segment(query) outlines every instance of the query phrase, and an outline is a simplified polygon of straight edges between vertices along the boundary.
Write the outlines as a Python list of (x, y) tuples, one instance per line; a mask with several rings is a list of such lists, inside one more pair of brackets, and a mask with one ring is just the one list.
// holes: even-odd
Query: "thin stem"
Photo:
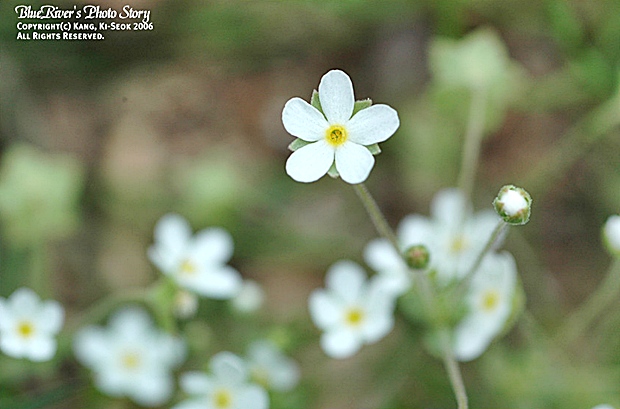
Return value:
[[(455, 395), (459, 409), (468, 409), (468, 403), (466, 391), (458, 363), (453, 355), (450, 340), (450, 335), (447, 328), (439, 328), (440, 334), (442, 338), (443, 361), (447, 372), (450, 383)], [(358, 196), (362, 202), (372, 222), (380, 235), (389, 241), (402, 259), (407, 264), (395, 234), (372, 196), (364, 184), (357, 184), (353, 186)], [(430, 314), (437, 310), (435, 306), (436, 300), (432, 287), (425, 273), (416, 274), (416, 277), (419, 281), (421, 290), (427, 309)]]
[(468, 399), (463, 379), (458, 363), (454, 357), (450, 343), (450, 335), (447, 329), (441, 329), (441, 341), (443, 344), (443, 362), (449, 377), (457, 402), (458, 409), (468, 409)]
[(567, 345), (569, 345), (582, 335), (591, 326), (593, 322), (620, 294), (620, 258), (618, 258), (611, 265), (605, 278), (588, 300), (577, 309), (567, 320), (561, 329), (558, 336), (559, 340)]
[(465, 275), (459, 285), (458, 293), (462, 293), (468, 287), (471, 280), (476, 272), (480, 266), (485, 256), (493, 247), (497, 240), (505, 229), (509, 226), (507, 223), (502, 220), (500, 220), (493, 231), (491, 235), (487, 241), (483, 249), (477, 257), (475, 261)]
[(583, 118), (567, 131), (565, 135), (560, 139), (556, 146), (544, 159), (539, 161), (538, 165), (531, 167), (528, 173), (524, 175), (522, 185), (527, 186), (530, 193), (541, 193), (545, 186), (549, 186), (556, 180), (566, 174), (566, 172), (588, 149), (607, 135), (614, 135), (612, 131), (620, 127), (620, 96), (616, 96), (596, 108), (587, 114)]
[(466, 198), (470, 197), (473, 189), (478, 161), (480, 152), (481, 142), (484, 134), (485, 114), (485, 107), (487, 96), (485, 88), (473, 89), (470, 106), (467, 129), (466, 129), (463, 155), (460, 172), (459, 171), (458, 187), (464, 194)]
[(398, 241), (394, 232), (387, 222), (386, 219), (364, 183), (352, 185), (359, 198), (362, 202), (373, 224), (380, 235), (390, 241), (390, 242), (397, 252), (402, 258), (402, 250), (399, 245)]

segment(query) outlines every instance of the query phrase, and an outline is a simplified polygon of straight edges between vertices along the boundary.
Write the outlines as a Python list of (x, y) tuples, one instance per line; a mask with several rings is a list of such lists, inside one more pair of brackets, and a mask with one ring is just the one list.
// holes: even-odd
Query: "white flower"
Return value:
[(603, 233), (604, 241), (608, 249), (612, 254), (616, 256), (620, 256), (620, 215), (613, 215), (608, 218), (604, 226)]
[(229, 233), (220, 228), (210, 228), (200, 231), (193, 238), (189, 224), (181, 216), (174, 214), (168, 214), (161, 218), (154, 228), (155, 244), (149, 248), (148, 253), (149, 259), (165, 274), (170, 276), (181, 286), (202, 296), (220, 299), (227, 299), (235, 296), (241, 290), (242, 280), (238, 271), (226, 264), (230, 260), (233, 250), (233, 242)]
[(6, 354), (15, 358), (25, 358), (35, 361), (48, 361), (55, 355), (57, 347), (55, 336), (61, 329), (64, 318), (64, 310), (58, 302), (50, 300), (42, 301), (37, 294), (28, 288), (18, 288), (8, 299), (0, 298), (0, 349)]
[(171, 397), (174, 385), (171, 370), (182, 362), (185, 354), (184, 344), (178, 339), (157, 329), (148, 315), (144, 310), (136, 308), (126, 308), (114, 314), (111, 318), (107, 328), (91, 326), (80, 330), (74, 340), (75, 357), (94, 372), (96, 387), (104, 393), (114, 397), (127, 396), (143, 406), (158, 406), (164, 403)]
[[(401, 221), (398, 230), (398, 239), (403, 251), (414, 245), (425, 245), (430, 254), (429, 271), (434, 271), (439, 284), (446, 284), (453, 280), (462, 278), (471, 267), (491, 236), (500, 219), (492, 210), (486, 210), (473, 214), (463, 194), (458, 189), (444, 189), (435, 196), (431, 204), (431, 218), (415, 214), (407, 216)], [(377, 239), (369, 244), (365, 251), (365, 258), (371, 267), (381, 274), (389, 274), (400, 277), (406, 276), (406, 265), (385, 239)], [(406, 291), (404, 285), (401, 290)]]
[(455, 328), (454, 352), (457, 359), (463, 361), (473, 360), (481, 355), (495, 337), (501, 332), (510, 316), (515, 289), (517, 272), (513, 257), (507, 251), (499, 254), (492, 253), (487, 255), (472, 280), (466, 300), (469, 310), (467, 314)]
[(311, 316), (316, 326), (324, 331), (321, 340), (321, 345), (326, 354), (334, 358), (344, 358), (352, 356), (365, 344), (375, 343), (390, 332), (394, 324), (393, 312), (394, 308), (394, 300), (393, 293), (385, 288), (384, 283), (380, 280), (371, 280), (367, 282), (364, 270), (354, 262), (348, 261), (339, 261), (330, 268), (326, 275), (326, 290), (320, 289), (313, 291), (309, 299), (309, 305)]
[(190, 372), (183, 374), (180, 380), (180, 385), (184, 392), (190, 395), (190, 398), (176, 405), (171, 409), (267, 409), (269, 405), (269, 398), (267, 392), (259, 386), (248, 382), (249, 373), (245, 362), (239, 357), (229, 352), (221, 352), (214, 356), (210, 362), (211, 375), (199, 372)]
[(382, 142), (392, 136), (399, 126), (398, 113), (392, 108), (383, 104), (377, 104), (361, 110), (353, 115), (355, 101), (352, 82), (346, 73), (333, 69), (323, 76), (319, 84), (318, 93), (322, 112), (301, 98), (296, 97), (291, 99), (286, 103), (282, 113), (283, 126), (290, 134), (308, 143), (294, 152), (286, 162), (286, 172), (295, 180), (301, 182), (313, 182), (325, 175), (334, 163), (337, 171), (345, 182), (355, 185), (366, 180), (374, 164), (374, 158), (367, 146)]
[(605, 404), (601, 404), (591, 408), (594, 409), (614, 409), (611, 405)]
[(282, 392), (291, 390), (299, 383), (300, 371), (296, 362), (284, 355), (280, 349), (272, 342), (264, 340), (252, 342), (248, 350), (247, 359), (251, 377), (258, 383), (274, 390)]

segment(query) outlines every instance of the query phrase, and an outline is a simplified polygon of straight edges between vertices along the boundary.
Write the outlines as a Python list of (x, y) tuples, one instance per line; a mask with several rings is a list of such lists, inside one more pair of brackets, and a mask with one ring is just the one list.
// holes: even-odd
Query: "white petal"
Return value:
[(330, 328), (340, 321), (340, 318), (342, 314), (342, 305), (324, 290), (315, 290), (310, 294), (309, 301), (309, 308), (311, 317), (316, 326), (324, 330)]
[(383, 314), (370, 316), (366, 324), (363, 329), (364, 338), (365, 342), (370, 344), (374, 343), (378, 341), (387, 335), (392, 329), (394, 325), (394, 320), (391, 315)]
[(126, 307), (114, 313), (109, 321), (109, 326), (110, 330), (119, 334), (132, 338), (150, 332), (153, 326), (152, 320), (146, 311), (141, 308), (135, 307)]
[(316, 141), (325, 137), (325, 132), (330, 127), (322, 113), (315, 108), (310, 104), (302, 99), (297, 97), (289, 100), (285, 105), (282, 114), (282, 118), (283, 124), (288, 133), (301, 139), (310, 142)]
[(75, 335), (73, 345), (75, 355), (80, 362), (88, 366), (93, 366), (100, 362), (104, 362), (107, 356), (106, 352), (108, 348), (105, 335), (102, 329), (91, 326), (82, 329)]
[(232, 256), (234, 246), (232, 237), (227, 231), (221, 228), (208, 228), (197, 233), (189, 250), (189, 257), (200, 265), (205, 266), (210, 266), (223, 264), (229, 261)]
[(21, 287), (12, 294), (9, 299), (10, 308), (13, 314), (17, 314), (21, 316), (34, 316), (38, 315), (39, 304), (41, 300), (39, 296), (34, 291), (29, 288)]
[(40, 336), (30, 340), (27, 344), (27, 352), (25, 355), (29, 358), (34, 361), (41, 362), (50, 360), (54, 356), (56, 352), (57, 346), (56, 340), (50, 337)]
[(235, 397), (236, 403), (235, 401), (234, 409), (267, 409), (269, 406), (269, 398), (267, 392), (262, 388), (256, 385), (249, 385), (237, 391), (237, 393), (240, 395)]
[(458, 228), (463, 220), (471, 212), (469, 203), (461, 191), (457, 189), (444, 189), (437, 193), (434, 197), (431, 203), (431, 214), (434, 219), (440, 221), (444, 226), (448, 226), (451, 228)]
[(363, 145), (369, 145), (385, 141), (394, 134), (400, 124), (397, 112), (388, 105), (380, 104), (371, 106), (356, 113), (346, 125), (348, 136), (352, 142)]
[(293, 152), (286, 162), (286, 172), (290, 177), (299, 182), (307, 183), (316, 181), (327, 173), (334, 161), (334, 149), (323, 140), (320, 140), (303, 147)]
[(475, 317), (471, 318), (466, 317), (456, 328), (455, 330), (454, 353), (457, 360), (462, 361), (470, 361), (480, 356), (486, 349), (494, 337), (493, 333), (486, 330)]
[(320, 342), (322, 348), (327, 355), (333, 358), (340, 359), (346, 358), (351, 356), (358, 352), (362, 345), (362, 343), (358, 335), (347, 329), (343, 328), (337, 330), (328, 332), (322, 335)]
[(244, 361), (241, 358), (234, 354), (229, 352), (220, 352), (213, 357), (210, 362), (210, 366), (211, 370), (218, 380), (224, 382), (229, 385), (234, 385), (241, 384), (248, 378), (247, 368)]
[(149, 376), (141, 377), (140, 382), (136, 382), (129, 394), (135, 402), (141, 405), (150, 407), (155, 406), (160, 406), (168, 400), (172, 394), (173, 390), (173, 385), (170, 377), (162, 374), (149, 374)]
[(202, 399), (189, 399), (191, 400), (187, 400), (183, 401), (176, 405), (171, 408), (173, 409), (208, 409), (210, 404), (204, 401), (206, 400)]
[(218, 299), (227, 299), (237, 296), (241, 290), (243, 283), (242, 279), (238, 271), (231, 267), (224, 266), (217, 269), (205, 270), (198, 272), (195, 276), (191, 276), (187, 278), (183, 277), (178, 278), (179, 283), (183, 286), (198, 293), (203, 296)]
[(290, 359), (286, 359), (274, 365), (270, 368), (271, 372), (271, 387), (277, 391), (288, 391), (295, 387), (298, 383), (300, 378), (300, 370), (296, 362)]
[(367, 244), (364, 250), (364, 261), (374, 270), (380, 272), (388, 270), (401, 270), (406, 268), (406, 267), (402, 259), (393, 246), (387, 239), (382, 238), (373, 240)]
[(320, 82), (318, 91), (322, 109), (327, 119), (330, 124), (345, 124), (351, 117), (355, 103), (353, 87), (352, 83), (348, 75), (342, 71), (338, 70), (332, 70), (323, 76)]
[(328, 271), (325, 279), (327, 288), (344, 300), (350, 302), (357, 300), (361, 295), (365, 285), (366, 279), (366, 274), (362, 267), (354, 262), (346, 260), (342, 260), (333, 264)]
[(24, 357), (27, 353), (27, 347), (24, 343), (22, 338), (13, 333), (3, 333), (0, 339), (0, 349), (7, 355), (15, 358), (19, 358)]
[(185, 246), (188, 239), (191, 237), (192, 233), (189, 223), (181, 216), (177, 214), (170, 213), (163, 216), (157, 223), (154, 230), (154, 235), (155, 241), (167, 247)]
[(48, 333), (55, 334), (59, 332), (62, 326), (64, 319), (64, 310), (60, 303), (53, 301), (45, 301), (42, 306), (40, 314), (37, 318), (37, 327)]
[(10, 331), (14, 327), (16, 318), (13, 314), (10, 308), (10, 304), (4, 299), (0, 297), (0, 332), (5, 331)]
[[(400, 222), (398, 229), (398, 236), (402, 245), (406, 248), (415, 245), (419, 245), (421, 244), (427, 246), (429, 251), (432, 251), (430, 247), (436, 239), (433, 223), (425, 217), (416, 214), (405, 216), (405, 218)], [(433, 253), (431, 252), (431, 261), (433, 257)]]
[(358, 184), (364, 182), (367, 178), (374, 164), (375, 160), (373, 156), (367, 148), (352, 142), (346, 142), (336, 149), (335, 156), (336, 168), (344, 181), (351, 184)]
[(205, 395), (211, 391), (213, 386), (213, 382), (210, 376), (201, 372), (194, 371), (183, 374), (180, 379), (180, 386), (182, 390), (186, 393), (190, 395), (199, 395), (197, 396)]

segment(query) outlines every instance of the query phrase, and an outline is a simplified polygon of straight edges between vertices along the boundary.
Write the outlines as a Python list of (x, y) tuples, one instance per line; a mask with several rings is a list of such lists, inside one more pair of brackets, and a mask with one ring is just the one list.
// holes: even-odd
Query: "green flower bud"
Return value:
[(511, 185), (507, 185), (502, 187), (493, 202), (496, 211), (506, 223), (514, 225), (525, 225), (529, 220), (531, 212), (531, 207), (532, 199), (528, 192), (521, 188)]
[(408, 248), (404, 253), (408, 266), (414, 269), (424, 269), (428, 266), (430, 259), (430, 254), (426, 246), (422, 245), (415, 245)]

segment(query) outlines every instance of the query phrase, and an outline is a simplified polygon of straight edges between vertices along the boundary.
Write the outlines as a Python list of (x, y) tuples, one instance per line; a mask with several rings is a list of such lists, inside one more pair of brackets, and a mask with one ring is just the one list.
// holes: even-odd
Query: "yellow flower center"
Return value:
[(352, 307), (346, 312), (345, 319), (346, 323), (352, 326), (357, 326), (361, 324), (363, 322), (364, 318), (364, 313), (361, 309), (356, 307)]
[(140, 358), (137, 353), (128, 352), (123, 355), (121, 359), (121, 364), (122, 362), (123, 367), (129, 370), (133, 370), (139, 367), (140, 363)]
[(498, 305), (500, 300), (500, 296), (498, 292), (494, 290), (489, 290), (484, 293), (484, 294), (482, 298), (482, 306), (483, 310), (488, 311), (486, 312), (491, 311), (495, 309)]
[(188, 260), (184, 260), (181, 264), (179, 270), (182, 275), (192, 275), (196, 273), (197, 269), (195, 265), (190, 261)]
[(468, 248), (469, 244), (465, 237), (461, 235), (457, 236), (457, 237), (453, 238), (450, 244), (450, 252), (454, 254), (457, 254), (462, 252)]
[(347, 139), (347, 134), (346, 130), (343, 126), (339, 125), (333, 125), (328, 128), (325, 138), (327, 142), (331, 145), (335, 147), (339, 146), (345, 143)]
[(31, 322), (27, 321), (23, 321), (18, 324), (17, 331), (19, 335), (23, 338), (29, 338), (34, 335), (35, 330), (34, 326)]
[(219, 389), (221, 390), (216, 391), (213, 398), (215, 407), (221, 409), (225, 409), (231, 407), (232, 403), (232, 395), (228, 390), (224, 389)]

